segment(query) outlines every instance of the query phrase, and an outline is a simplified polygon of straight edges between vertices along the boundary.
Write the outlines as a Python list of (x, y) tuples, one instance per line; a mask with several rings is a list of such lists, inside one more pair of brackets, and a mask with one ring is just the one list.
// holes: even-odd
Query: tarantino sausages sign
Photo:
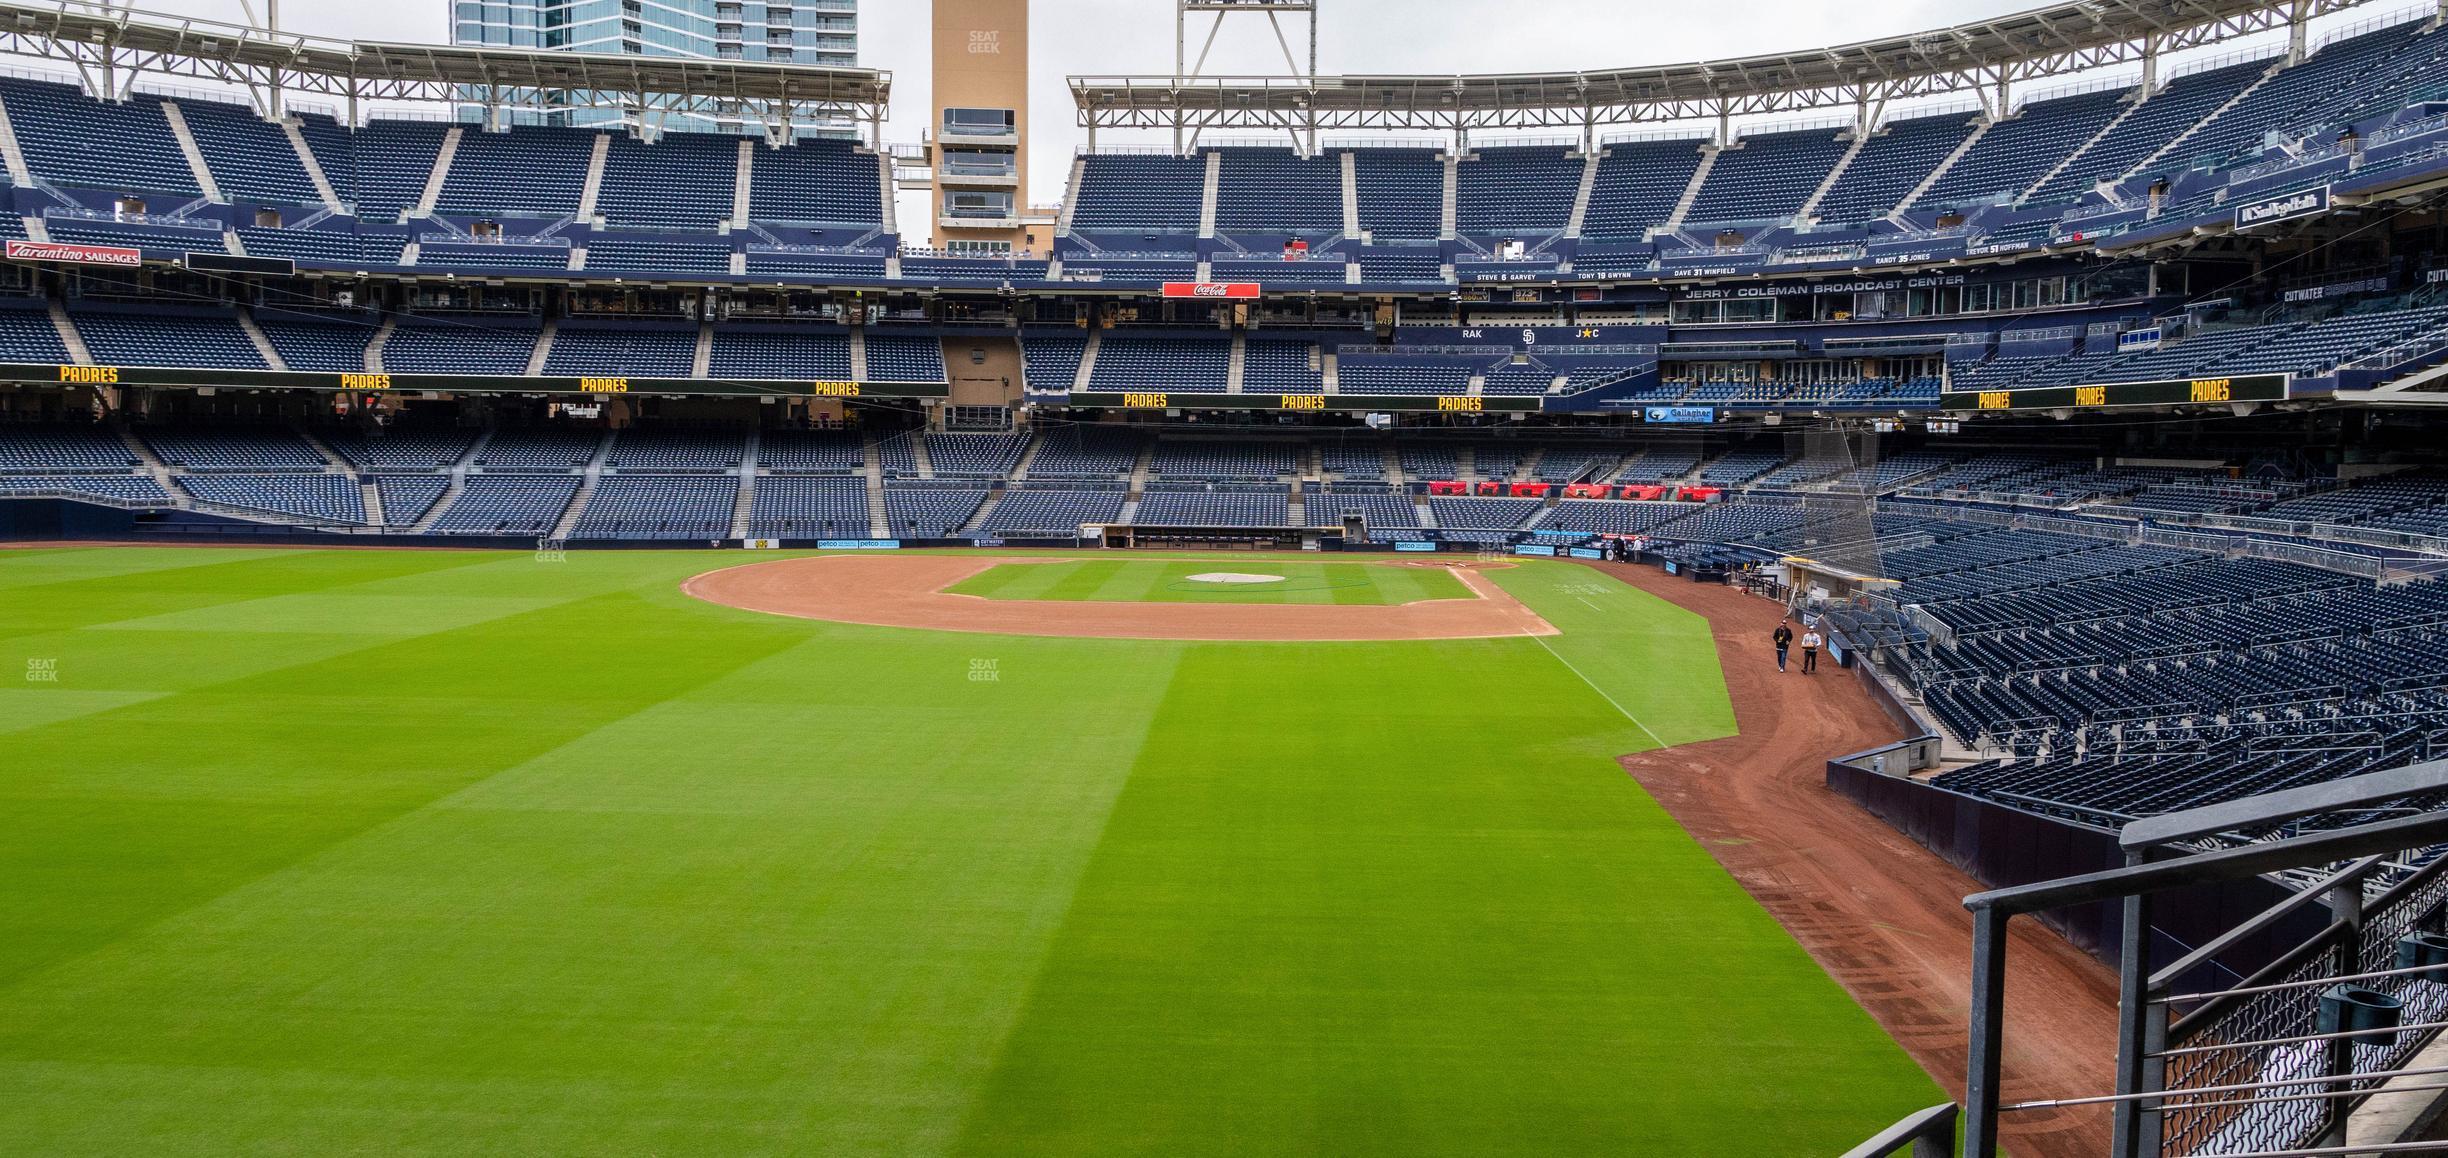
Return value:
[(15, 261), (32, 261), (134, 267), (142, 265), (142, 251), (137, 248), (8, 240), (5, 249), (5, 258)]

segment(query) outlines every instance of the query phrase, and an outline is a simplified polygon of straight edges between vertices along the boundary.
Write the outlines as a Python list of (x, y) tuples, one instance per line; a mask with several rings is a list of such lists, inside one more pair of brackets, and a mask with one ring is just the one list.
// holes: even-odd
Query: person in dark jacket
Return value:
[(1772, 634), (1777, 666), (1781, 673), (1787, 670), (1788, 652), (1794, 638), (1790, 618), (1781, 622)]

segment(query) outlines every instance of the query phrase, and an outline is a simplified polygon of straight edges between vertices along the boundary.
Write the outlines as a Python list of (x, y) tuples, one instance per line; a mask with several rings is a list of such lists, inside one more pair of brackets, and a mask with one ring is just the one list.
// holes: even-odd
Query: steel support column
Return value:
[(1998, 1136), (2007, 936), (2011, 913), (1990, 906), (1974, 909), (1972, 979), (1965, 1098), (1965, 1117), (1962, 1154), (1984, 1158), (1996, 1152)]

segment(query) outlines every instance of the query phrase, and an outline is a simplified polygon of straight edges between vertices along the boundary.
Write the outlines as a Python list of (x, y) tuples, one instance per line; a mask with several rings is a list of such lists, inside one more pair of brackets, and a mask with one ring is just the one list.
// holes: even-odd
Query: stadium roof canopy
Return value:
[(1295, 77), (1071, 77), (1080, 124), (1091, 129), (1256, 129), (1313, 133), (1320, 129), (1397, 129), (1460, 132), (1479, 129), (1576, 128), (1731, 117), (1822, 108), (1876, 109), (1896, 100), (1975, 92), (1996, 111), (2021, 82), (2129, 62), (2155, 63), (2162, 56), (2282, 27), (2294, 30), (2298, 50), (2307, 21), (2367, 0), (2083, 0), (1953, 27), (1837, 47), (1716, 61), (1568, 73)]
[(442, 101), (512, 108), (743, 109), (751, 121), (819, 114), (880, 124), (890, 96), (890, 72), (691, 58), (354, 42), (264, 29), (209, 19), (135, 11), (84, 0), (0, 2), (0, 52), (58, 61), (73, 67), (96, 94), (116, 97), (128, 92), (137, 76), (150, 73), (220, 82), (245, 89), (267, 110), (283, 92), (305, 92), (338, 99), (354, 109), (359, 101)]

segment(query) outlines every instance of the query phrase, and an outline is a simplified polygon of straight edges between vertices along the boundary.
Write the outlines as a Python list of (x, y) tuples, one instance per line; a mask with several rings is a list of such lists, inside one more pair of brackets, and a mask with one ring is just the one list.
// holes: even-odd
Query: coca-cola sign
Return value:
[(56, 262), (134, 267), (142, 264), (142, 250), (135, 248), (12, 240), (7, 240), (4, 254), (8, 260)]
[(1167, 298), (1184, 298), (1214, 300), (1253, 300), (1262, 296), (1260, 283), (1194, 283), (1168, 282), (1163, 285), (1163, 296)]

